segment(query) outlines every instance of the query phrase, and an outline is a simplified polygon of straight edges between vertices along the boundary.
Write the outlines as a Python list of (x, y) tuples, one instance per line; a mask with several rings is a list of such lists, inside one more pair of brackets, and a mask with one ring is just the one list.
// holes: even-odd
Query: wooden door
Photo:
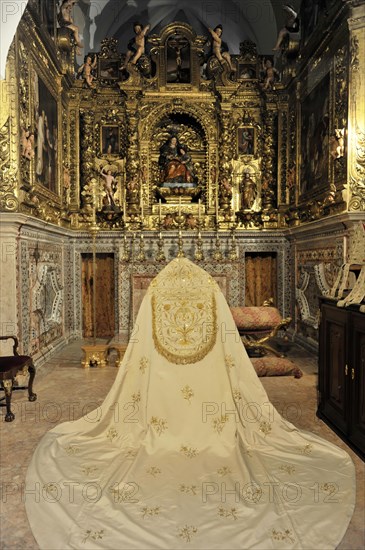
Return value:
[[(112, 338), (115, 334), (115, 302), (114, 261), (114, 254), (108, 254), (96, 253), (95, 275), (96, 285), (95, 284), (96, 320), (96, 338)], [(93, 317), (94, 268), (92, 254), (82, 254), (82, 305), (83, 337), (90, 338), (94, 336)]]
[(277, 305), (277, 260), (276, 253), (245, 253), (245, 269), (246, 273), (245, 290), (245, 306), (262, 306), (265, 301), (273, 297), (274, 305)]

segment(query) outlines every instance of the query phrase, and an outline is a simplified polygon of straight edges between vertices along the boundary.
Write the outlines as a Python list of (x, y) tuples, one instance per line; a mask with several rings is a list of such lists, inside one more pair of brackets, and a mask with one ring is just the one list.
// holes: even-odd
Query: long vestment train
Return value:
[(280, 416), (268, 399), (241, 342), (225, 299), (214, 280), (203, 270), (186, 259), (175, 259), (163, 269), (150, 285), (139, 312), (134, 333), (115, 381), (103, 404), (93, 413), (76, 421), (62, 424), (49, 431), (38, 445), (28, 470), (26, 488), (35, 491), (26, 498), (27, 513), (34, 535), (42, 549), (222, 549), (334, 549), (344, 535), (354, 510), (355, 480), (353, 463), (347, 453), (315, 435), (298, 429)]

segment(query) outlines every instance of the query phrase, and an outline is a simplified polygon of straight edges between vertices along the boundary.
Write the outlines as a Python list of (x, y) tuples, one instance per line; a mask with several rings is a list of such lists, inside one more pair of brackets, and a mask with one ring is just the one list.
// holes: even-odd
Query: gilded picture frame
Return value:
[(256, 129), (251, 126), (239, 126), (237, 129), (237, 152), (238, 156), (244, 155), (249, 156), (247, 155), (254, 156), (256, 153)]
[(98, 58), (98, 78), (103, 81), (108, 81), (112, 82), (119, 79), (119, 68), (120, 62), (119, 58)]
[(329, 186), (329, 147), (330, 125), (330, 73), (326, 73), (306, 96), (302, 98), (300, 108), (300, 132), (299, 130), (300, 155), (299, 198), (303, 200), (321, 193)]
[(107, 125), (102, 125), (100, 128), (100, 151), (101, 155), (114, 157), (119, 155), (120, 149), (120, 129), (118, 125), (114, 124), (109, 124)]

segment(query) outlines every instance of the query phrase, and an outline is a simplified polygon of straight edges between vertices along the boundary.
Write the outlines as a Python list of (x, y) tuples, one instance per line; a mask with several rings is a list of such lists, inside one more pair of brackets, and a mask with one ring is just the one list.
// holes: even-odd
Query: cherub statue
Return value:
[(299, 31), (300, 25), (298, 14), (290, 4), (285, 4), (281, 7), (286, 13), (286, 22), (284, 27), (280, 30), (278, 34), (277, 41), (272, 51), (277, 51), (281, 48), (284, 38), (290, 34), (288, 33), (296, 33)]
[(94, 75), (92, 74), (92, 70), (96, 68), (97, 62), (97, 57), (95, 53), (92, 61), (92, 56), (89, 54), (85, 56), (83, 65), (81, 65), (77, 72), (77, 77), (82, 77), (87, 86), (91, 88), (94, 88), (93, 80), (95, 79)]
[(145, 53), (145, 36), (150, 28), (150, 24), (143, 27), (141, 23), (135, 22), (133, 26), (135, 34), (135, 37), (130, 40), (128, 44), (128, 50), (126, 56), (125, 63), (120, 67), (120, 71), (121, 70), (125, 69), (129, 62), (133, 65), (136, 65), (141, 56)]
[(342, 158), (344, 155), (344, 139), (345, 129), (343, 128), (341, 129), (335, 129), (335, 135), (330, 138), (330, 153), (333, 158), (336, 159)]
[(186, 224), (189, 229), (195, 229), (197, 226), (197, 220), (195, 216), (193, 214), (189, 213), (186, 218)]
[(263, 90), (273, 89), (276, 78), (279, 78), (280, 74), (279, 71), (277, 71), (273, 65), (272, 61), (269, 59), (267, 59), (263, 61), (263, 70), (265, 75), (264, 80), (264, 82), (262, 86)]
[(224, 59), (227, 62), (231, 72), (235, 72), (235, 68), (232, 65), (231, 57), (228, 51), (222, 51), (222, 41), (221, 37), (223, 32), (223, 28), (222, 25), (217, 25), (214, 29), (208, 28), (208, 30), (213, 38), (212, 51), (213, 55), (217, 58), (223, 68), (223, 63)]
[(77, 3), (77, 0), (62, 0), (59, 12), (57, 18), (60, 27), (65, 27), (70, 29), (73, 33), (74, 37), (77, 47), (77, 53), (80, 54), (83, 47), (79, 34), (79, 26), (75, 25), (71, 14), (73, 6)]
[(32, 160), (33, 159), (35, 155), (34, 148), (34, 133), (32, 132), (28, 129), (27, 130), (23, 129), (22, 132), (22, 139), (21, 137), (22, 145), (22, 156), (28, 159), (28, 160)]

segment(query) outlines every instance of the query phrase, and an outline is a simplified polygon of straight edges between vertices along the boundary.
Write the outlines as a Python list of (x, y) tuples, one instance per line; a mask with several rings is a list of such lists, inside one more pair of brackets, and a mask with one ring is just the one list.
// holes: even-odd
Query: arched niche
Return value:
[(181, 143), (187, 147), (192, 160), (197, 178), (197, 184), (201, 187), (203, 200), (207, 207), (212, 206), (214, 199), (211, 187), (211, 176), (213, 168), (218, 169), (218, 127), (217, 116), (213, 108), (193, 105), (183, 101), (160, 106), (152, 110), (144, 119), (140, 129), (141, 143), (141, 157), (142, 165), (147, 168), (149, 187), (149, 206), (157, 202), (156, 190), (161, 184), (159, 163), (160, 148), (172, 134), (176, 135)]
[(159, 88), (175, 89), (178, 87), (180, 91), (185, 87), (190, 90), (193, 87), (199, 87), (200, 81), (200, 66), (202, 62), (202, 49), (205, 37), (198, 36), (192, 27), (185, 23), (176, 21), (166, 26), (159, 35), (151, 35), (148, 42), (152, 44), (151, 55), (156, 64), (158, 85)]

